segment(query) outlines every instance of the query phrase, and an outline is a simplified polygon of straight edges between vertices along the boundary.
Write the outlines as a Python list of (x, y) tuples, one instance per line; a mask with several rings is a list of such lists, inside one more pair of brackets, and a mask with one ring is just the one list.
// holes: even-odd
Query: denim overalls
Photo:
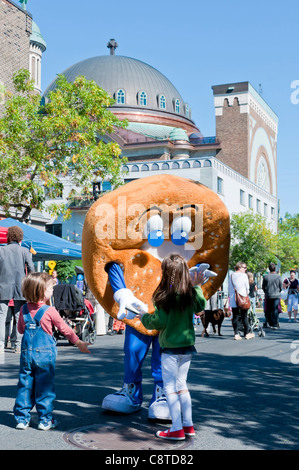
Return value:
[(52, 420), (53, 402), (55, 398), (55, 367), (57, 350), (54, 338), (44, 331), (40, 325), (40, 321), (44, 313), (50, 306), (44, 305), (40, 308), (33, 319), (28, 310), (27, 304), (23, 305), (23, 316), (25, 324), (25, 331), (22, 339), (18, 391), (14, 408), (14, 415), (17, 422), (27, 424), (30, 420), (30, 413), (35, 404), (38, 415), (39, 422), (45, 424)]

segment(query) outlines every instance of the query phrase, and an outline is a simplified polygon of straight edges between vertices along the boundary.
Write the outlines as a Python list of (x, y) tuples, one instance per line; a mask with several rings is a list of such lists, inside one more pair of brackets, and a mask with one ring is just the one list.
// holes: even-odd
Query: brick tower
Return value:
[(214, 101), (216, 121), (216, 136), (220, 141), (221, 149), (217, 155), (218, 159), (265, 190), (273, 196), (277, 197), (277, 140), (278, 118), (259, 93), (253, 88), (249, 82), (241, 82), (229, 84), (213, 86)]

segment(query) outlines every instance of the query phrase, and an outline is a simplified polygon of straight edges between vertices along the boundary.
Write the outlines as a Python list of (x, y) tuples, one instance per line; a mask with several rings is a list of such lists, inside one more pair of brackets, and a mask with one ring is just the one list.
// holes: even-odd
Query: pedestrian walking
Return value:
[(249, 296), (252, 310), (255, 316), (256, 312), (256, 300), (257, 290), (257, 286), (255, 282), (253, 273), (249, 272), (246, 274), (248, 275), (249, 285)]
[[(0, 247), (0, 354), (4, 353), (6, 323), (9, 306), (12, 299), (14, 304), (14, 316), (17, 324), (21, 307), (25, 302), (21, 288), (21, 283), (26, 273), (34, 272), (35, 270), (31, 255), (28, 249), (20, 245), (23, 239), (23, 230), (18, 226), (12, 226), (8, 228), (7, 237), (7, 245)], [(13, 340), (11, 346), (17, 354), (20, 352), (21, 336), (17, 333)]]
[(290, 322), (291, 322), (292, 312), (293, 310), (294, 320), (297, 323), (298, 304), (299, 282), (297, 278), (296, 277), (296, 271), (294, 270), (290, 270), (290, 277), (283, 280), (283, 287), (284, 289), (288, 288), (287, 306), (289, 321)]
[(84, 353), (91, 353), (88, 349), (88, 343), (81, 341), (71, 328), (65, 323), (55, 308), (47, 305), (53, 294), (53, 278), (47, 273), (31, 273), (22, 280), (22, 292), (27, 301), (21, 308), (18, 324), (18, 332), (23, 335), (22, 341), (18, 390), (14, 408), (14, 416), (17, 422), (17, 429), (27, 430), (30, 422), (30, 413), (35, 404), (39, 419), (38, 430), (48, 430), (56, 427), (56, 423), (53, 419), (52, 414), (55, 395), (55, 367), (57, 351), (56, 344), (52, 334), (54, 326)]
[(276, 272), (276, 266), (273, 262), (269, 264), (269, 274), (264, 275), (263, 279), (262, 288), (265, 294), (265, 320), (264, 327), (267, 327), (267, 323), (271, 328), (277, 329), (279, 325), (278, 321), (279, 307), (280, 298), (282, 287), (282, 281), (280, 276)]
[(242, 338), (239, 333), (239, 324), (238, 322), (240, 317), (243, 324), (244, 330), (244, 335), (245, 339), (250, 339), (254, 338), (254, 333), (250, 333), (249, 331), (248, 316), (247, 318), (248, 307), (247, 309), (239, 307), (236, 302), (236, 293), (238, 293), (244, 297), (248, 296), (249, 292), (249, 282), (248, 277), (246, 273), (247, 269), (246, 263), (242, 262), (238, 262), (235, 267), (235, 272), (230, 275), (229, 282), (229, 303), (232, 310), (232, 322), (234, 333), (234, 340), (241, 340)]
[(178, 440), (184, 440), (186, 436), (191, 436), (195, 435), (192, 418), (192, 403), (187, 384), (187, 377), (192, 358), (192, 354), (196, 352), (194, 345), (195, 341), (195, 335), (193, 323), (193, 314), (204, 310), (206, 302), (202, 292), (201, 285), (205, 279), (203, 273), (195, 273), (194, 277), (191, 279), (188, 267), (185, 261), (180, 255), (173, 254), (164, 258), (162, 265), (162, 278), (153, 295), (153, 302), (155, 306), (155, 314), (144, 314), (139, 316), (145, 328), (159, 330), (159, 341), (161, 348), (161, 361), (164, 392), (166, 396), (172, 420), (172, 427), (166, 431), (157, 431), (156, 436), (163, 439)]

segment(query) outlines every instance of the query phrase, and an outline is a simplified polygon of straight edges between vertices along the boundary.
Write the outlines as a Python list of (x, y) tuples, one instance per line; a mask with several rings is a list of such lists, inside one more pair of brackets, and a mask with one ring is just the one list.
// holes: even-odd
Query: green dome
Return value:
[(172, 141), (189, 141), (188, 135), (187, 135), (186, 131), (180, 128), (173, 128), (169, 135), (169, 139)]
[(39, 46), (42, 50), (43, 53), (46, 49), (46, 43), (42, 36), (39, 28), (37, 24), (33, 21), (32, 22), (32, 32), (30, 38), (30, 42)]

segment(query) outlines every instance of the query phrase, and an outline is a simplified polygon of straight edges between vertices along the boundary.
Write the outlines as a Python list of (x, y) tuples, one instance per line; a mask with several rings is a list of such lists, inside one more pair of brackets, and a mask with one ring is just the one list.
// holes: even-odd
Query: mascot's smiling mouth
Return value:
[(193, 249), (192, 244), (183, 245), (179, 246), (180, 245), (175, 245), (170, 241), (165, 240), (161, 246), (155, 247), (150, 245), (148, 241), (143, 244), (140, 249), (150, 254), (154, 257), (162, 262), (163, 258), (168, 255), (172, 253), (176, 253), (181, 255), (186, 261), (186, 262), (190, 260), (194, 254), (196, 250)]

